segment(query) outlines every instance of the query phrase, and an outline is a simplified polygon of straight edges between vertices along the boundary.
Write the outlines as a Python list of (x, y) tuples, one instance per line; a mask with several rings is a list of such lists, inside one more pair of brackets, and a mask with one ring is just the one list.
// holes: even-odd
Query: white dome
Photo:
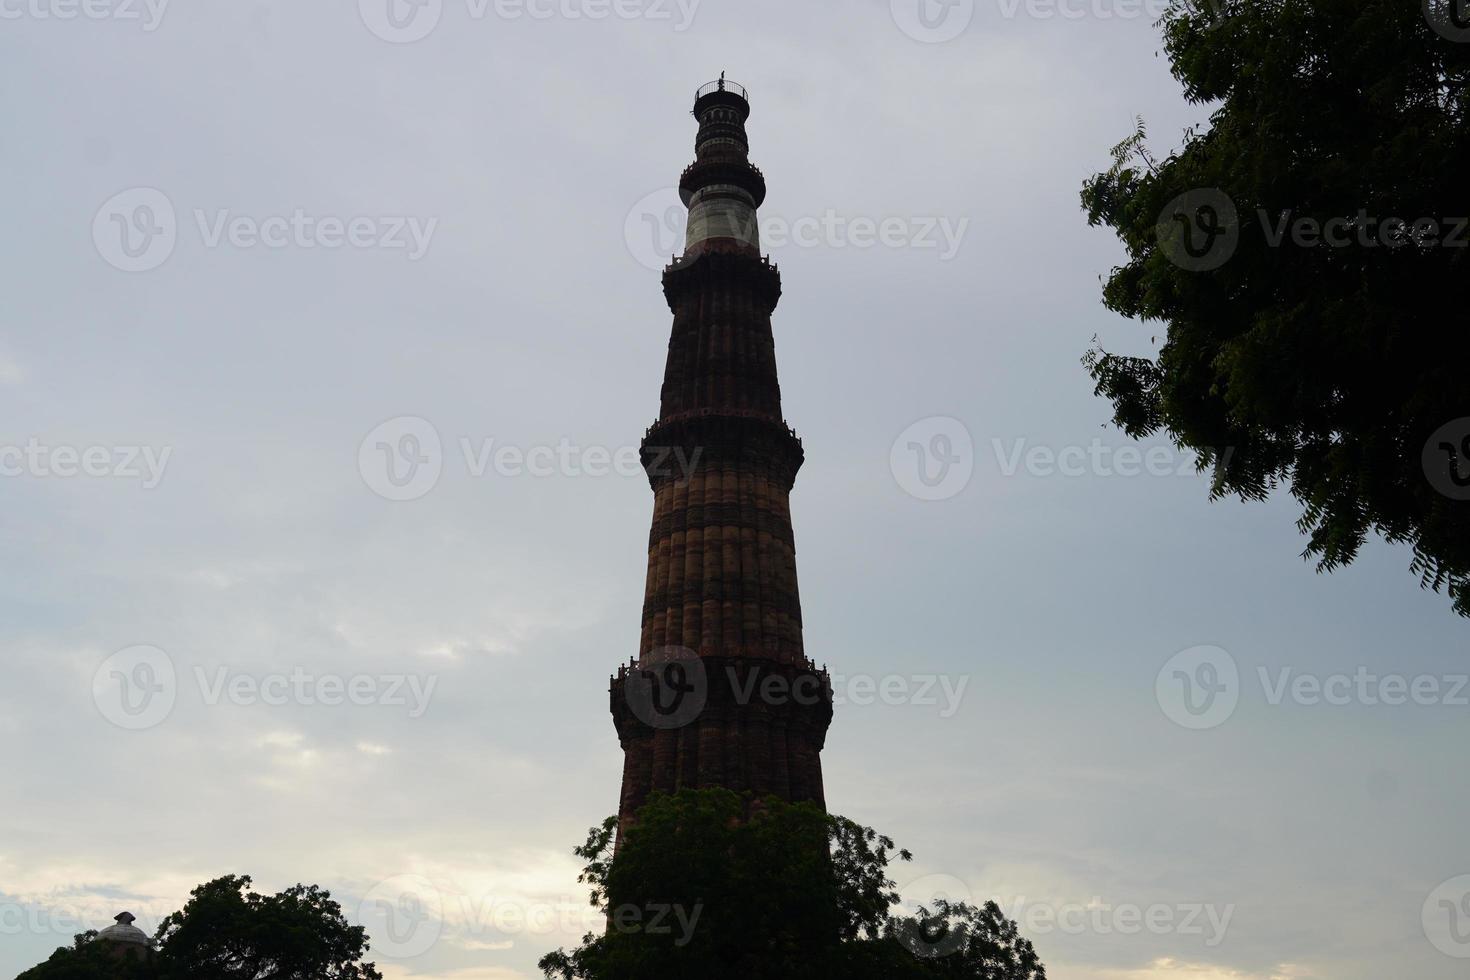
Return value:
[(136, 920), (134, 916), (126, 911), (115, 917), (116, 924), (102, 930), (98, 935), (99, 940), (120, 943), (125, 943), (143, 945), (150, 945), (149, 937), (140, 929), (131, 924)]

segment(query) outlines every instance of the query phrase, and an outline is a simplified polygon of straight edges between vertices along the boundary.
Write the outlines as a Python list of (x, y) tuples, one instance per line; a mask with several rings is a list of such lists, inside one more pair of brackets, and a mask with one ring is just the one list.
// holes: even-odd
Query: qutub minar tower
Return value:
[(763, 174), (749, 162), (745, 124), (751, 109), (745, 89), (723, 79), (700, 88), (692, 111), (699, 123), (695, 161), (682, 175), (679, 192), (689, 211), (685, 251), (663, 272), (663, 290), (674, 317), (658, 419), (642, 443), (642, 457), (655, 497), (638, 657), (612, 678), (611, 707), (625, 757), (619, 815), (623, 826), (653, 791), (719, 787), (825, 806), (820, 755), (832, 716), (831, 681), (805, 656), (789, 495), (804, 457), (801, 441), (783, 419), (770, 318), (782, 293), (778, 269), (760, 254), (756, 212), (767, 194)]

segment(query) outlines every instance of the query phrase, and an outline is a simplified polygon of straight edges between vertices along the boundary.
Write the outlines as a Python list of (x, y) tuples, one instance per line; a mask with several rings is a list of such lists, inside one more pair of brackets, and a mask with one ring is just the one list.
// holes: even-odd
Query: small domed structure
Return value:
[(131, 913), (124, 911), (115, 917), (116, 924), (100, 931), (98, 935), (98, 941), (110, 944), (114, 954), (120, 957), (146, 957), (152, 954), (152, 942), (145, 932), (132, 924), (137, 920)]

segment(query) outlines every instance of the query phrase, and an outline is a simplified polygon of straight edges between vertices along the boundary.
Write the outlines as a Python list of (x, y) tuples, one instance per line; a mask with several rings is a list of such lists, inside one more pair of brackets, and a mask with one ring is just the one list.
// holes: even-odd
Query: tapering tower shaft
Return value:
[(642, 453), (655, 498), (638, 657), (612, 680), (612, 710), (626, 757), (620, 815), (627, 819), (653, 790), (716, 787), (824, 804), (820, 754), (831, 717), (830, 683), (805, 655), (789, 497), (803, 459), (802, 445), (782, 416), (771, 322), (781, 291), (779, 271), (760, 255), (757, 210), (767, 193), (763, 176), (749, 161), (745, 124), (751, 110), (744, 88), (722, 80), (699, 90), (693, 111), (699, 123), (695, 160), (679, 183), (689, 214), (685, 252), (664, 271), (662, 287), (674, 317), (658, 420), (645, 437)]

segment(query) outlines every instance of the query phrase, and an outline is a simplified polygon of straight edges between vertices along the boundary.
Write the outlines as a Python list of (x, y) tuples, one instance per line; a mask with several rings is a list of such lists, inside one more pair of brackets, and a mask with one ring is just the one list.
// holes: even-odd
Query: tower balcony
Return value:
[(712, 94), (723, 92), (730, 92), (749, 102), (748, 89), (738, 83), (723, 78), (703, 85), (696, 91), (696, 100)]
[(720, 277), (728, 281), (740, 281), (751, 285), (764, 311), (768, 314), (775, 309), (781, 295), (781, 278), (778, 266), (770, 261), (769, 257), (749, 254), (736, 242), (729, 248), (721, 247), (720, 242), (707, 242), (698, 250), (674, 257), (663, 273), (664, 292), (671, 310), (677, 313), (679, 297), (687, 291), (699, 288), (707, 277)]
[(682, 172), (679, 184), (680, 197), (687, 208), (695, 193), (703, 188), (717, 184), (729, 184), (740, 188), (750, 194), (757, 209), (763, 204), (767, 195), (767, 185), (762, 171), (752, 164), (741, 160), (725, 159), (713, 159), (694, 162)]

